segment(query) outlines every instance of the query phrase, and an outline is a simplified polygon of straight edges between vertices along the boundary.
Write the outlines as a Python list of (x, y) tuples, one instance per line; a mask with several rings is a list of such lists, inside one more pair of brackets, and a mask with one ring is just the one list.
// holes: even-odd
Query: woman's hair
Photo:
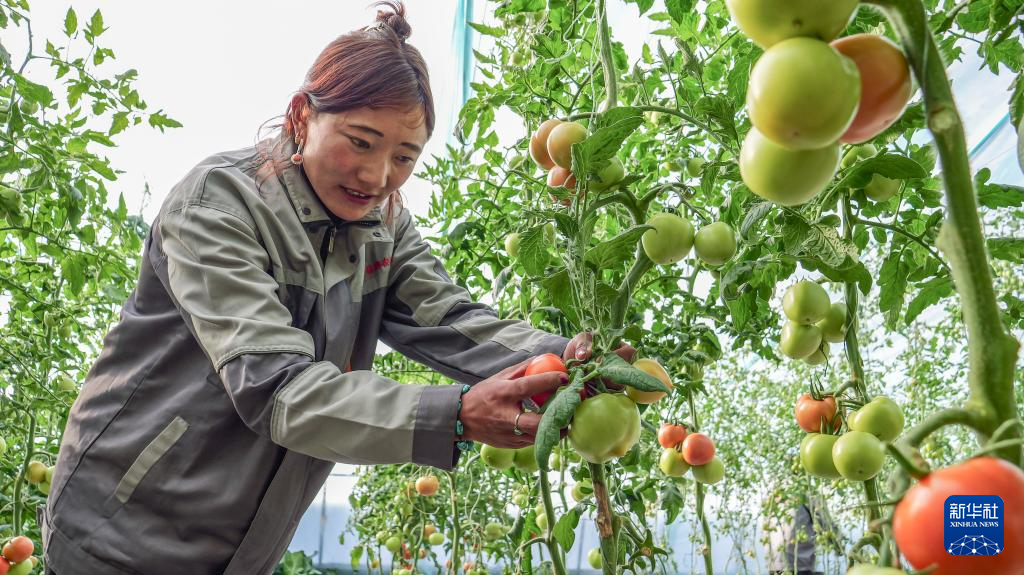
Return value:
[[(281, 130), (281, 135), (263, 157), (273, 165), (273, 172), (277, 173), (287, 165), (288, 158), (283, 157), (280, 149), (286, 138), (294, 138), (296, 127), (303, 115), (311, 112), (338, 113), (364, 107), (408, 110), (421, 106), (428, 137), (432, 134), (435, 122), (435, 112), (426, 63), (418, 50), (405, 42), (411, 33), (411, 27), (405, 18), (405, 7), (400, 0), (384, 0), (373, 4), (386, 9), (378, 11), (374, 25), (342, 35), (326, 46), (310, 68), (298, 93), (304, 96), (298, 105), (294, 99), (289, 103), (282, 123), (270, 126)], [(402, 204), (397, 190), (387, 199), (387, 220), (391, 219), (395, 207)]]

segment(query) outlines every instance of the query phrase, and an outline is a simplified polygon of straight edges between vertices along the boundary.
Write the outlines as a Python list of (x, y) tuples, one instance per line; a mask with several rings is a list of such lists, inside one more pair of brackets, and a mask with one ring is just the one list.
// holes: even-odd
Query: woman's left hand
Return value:
[[(581, 361), (586, 361), (591, 357), (592, 351), (592, 334), (589, 332), (581, 332), (569, 341), (563, 353), (562, 360), (566, 361), (573, 359)], [(631, 363), (636, 351), (631, 345), (623, 343), (615, 352), (626, 362)]]

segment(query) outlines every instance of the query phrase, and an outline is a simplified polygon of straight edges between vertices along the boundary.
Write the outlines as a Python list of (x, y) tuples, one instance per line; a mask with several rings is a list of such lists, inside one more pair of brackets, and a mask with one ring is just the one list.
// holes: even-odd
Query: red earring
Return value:
[(300, 165), (303, 161), (303, 157), (301, 153), (304, 141), (297, 136), (295, 140), (298, 145), (297, 151), (291, 156), (291, 160), (292, 164), (296, 165)]

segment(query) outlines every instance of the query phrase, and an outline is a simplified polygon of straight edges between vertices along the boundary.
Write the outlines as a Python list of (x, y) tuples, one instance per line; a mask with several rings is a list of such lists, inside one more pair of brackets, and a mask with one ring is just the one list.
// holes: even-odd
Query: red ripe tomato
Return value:
[(658, 433), (658, 443), (664, 448), (674, 448), (686, 438), (687, 432), (685, 426), (667, 423), (663, 423)]
[(682, 451), (685, 461), (692, 466), (704, 465), (712, 460), (715, 454), (715, 447), (713, 441), (705, 435), (701, 433), (694, 433), (686, 436), (682, 445)]
[[(552, 353), (548, 353), (536, 357), (529, 363), (524, 374), (528, 376), (556, 371), (563, 373), (569, 373), (561, 358), (557, 355)], [(543, 406), (554, 392), (542, 392), (530, 397), (539, 406)]]
[[(933, 566), (938, 567), (931, 575), (959, 575), (968, 573), (1015, 574), (1024, 573), (1024, 515), (1020, 511), (1024, 506), (1024, 471), (1003, 460), (987, 456), (971, 459), (961, 464), (933, 472), (909, 489), (895, 509), (892, 532), (900, 550), (914, 568), (920, 570)], [(1003, 508), (1000, 512), (1004, 527), (1004, 544), (1002, 552), (995, 555), (951, 555), (944, 547), (945, 500), (952, 495), (996, 495), (1003, 499)]]
[(28, 559), (32, 554), (34, 550), (34, 543), (27, 536), (17, 536), (12, 539), (3, 546), (2, 554), (11, 563), (19, 563)]
[(844, 143), (859, 143), (872, 139), (887, 128), (901, 116), (912, 95), (912, 87), (908, 63), (901, 49), (886, 37), (872, 34), (858, 34), (834, 40), (831, 45), (838, 51), (853, 60), (860, 72), (861, 96), (859, 108), (852, 124), (840, 139)]
[(6, 575), (10, 569), (10, 563), (4, 558), (0, 556), (0, 575)]
[(795, 415), (798, 425), (807, 433), (826, 433), (831, 430), (821, 430), (823, 421), (834, 427), (837, 422), (837, 405), (834, 397), (826, 397), (821, 400), (816, 400), (809, 394), (802, 394), (796, 404)]

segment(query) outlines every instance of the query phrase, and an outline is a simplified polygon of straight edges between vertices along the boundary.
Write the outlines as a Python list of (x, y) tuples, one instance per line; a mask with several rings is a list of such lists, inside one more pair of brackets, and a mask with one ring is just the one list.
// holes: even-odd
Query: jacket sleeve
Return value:
[(260, 240), (264, 228), (247, 212), (243, 201), (208, 200), (201, 191), (211, 186), (232, 186), (231, 175), (216, 170), (195, 185), (200, 192), (177, 208), (165, 209), (154, 226), (150, 256), (161, 279), (201, 347), (209, 357), (241, 419), (251, 429), (283, 447), (321, 459), (346, 463), (375, 464), (412, 462), (449, 469), (453, 466), (455, 408), (459, 387), (403, 385), (368, 371), (343, 372), (333, 363), (316, 360), (311, 334), (292, 326), (290, 313), (277, 294), (284, 281), (274, 277), (272, 257)]
[(396, 225), (394, 254), (392, 259), (388, 301), (382, 324), (381, 339), (394, 349), (460, 382), (473, 384), (529, 357), (549, 352), (561, 355), (568, 342), (566, 338), (534, 329), (524, 321), (499, 319), (494, 311), (486, 305), (473, 302), (466, 290), (452, 282), (440, 262), (431, 254), (429, 245), (421, 239), (407, 210), (403, 210)]

